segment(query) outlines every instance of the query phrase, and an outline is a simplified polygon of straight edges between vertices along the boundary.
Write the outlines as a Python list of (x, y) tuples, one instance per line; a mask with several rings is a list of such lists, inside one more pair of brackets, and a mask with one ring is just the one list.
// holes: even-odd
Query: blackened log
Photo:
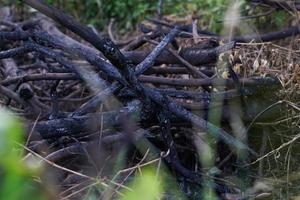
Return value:
[[(183, 65), (190, 73), (193, 77), (198, 78), (207, 78), (209, 77), (205, 74), (204, 74), (200, 71), (194, 66), (192, 65), (179, 55), (178, 54), (177, 52), (172, 49), (167, 49), (167, 51), (168, 51), (179, 60), (180, 60), (180, 61)], [(150, 41), (150, 42), (155, 44), (158, 42), (154, 41)]]
[[(226, 86), (233, 87), (235, 82), (231, 79), (223, 79), (219, 78), (213, 79), (192, 79), (172, 78), (168, 78), (153, 76), (147, 76), (143, 75), (139, 77), (140, 81), (147, 83), (160, 84), (164, 85), (179, 86), (185, 86), (189, 87), (196, 86)], [(252, 78), (246, 78), (240, 79), (241, 84), (245, 86), (255, 86), (263, 88), (269, 86), (274, 86), (279, 85), (279, 83), (278, 79), (269, 77), (254, 77)]]
[(216, 60), (220, 54), (232, 49), (235, 47), (235, 42), (230, 42), (230, 43), (220, 46), (213, 48), (206, 49), (198, 48), (187, 48), (183, 50), (180, 54), (183, 58), (193, 65), (199, 65), (216, 61)]
[(17, 83), (22, 83), (30, 81), (34, 81), (49, 80), (76, 80), (80, 78), (79, 76), (73, 73), (44, 73), (42, 74), (26, 74), (24, 75), (7, 78), (4, 80), (0, 82), (1, 85), (6, 86)]
[(294, 26), (292, 27), (284, 28), (284, 29), (277, 31), (261, 34), (253, 34), (242, 36), (238, 36), (232, 39), (235, 40), (233, 41), (244, 43), (248, 43), (252, 41), (261, 42), (267, 42), (282, 39), (289, 37), (292, 37), (298, 35), (300, 32), (300, 27), (298, 26)]
[[(251, 34), (233, 37), (231, 41), (247, 43), (252, 41), (261, 42), (267, 42), (282, 39), (289, 37), (291, 37), (299, 34), (300, 33), (299, 26), (291, 26), (293, 27), (288, 27), (278, 31), (270, 32), (262, 34)], [(217, 40), (221, 40), (225, 38), (223, 36), (219, 36), (217, 34), (208, 36), (212, 39)], [(192, 37), (192, 33), (190, 32), (183, 32), (178, 35), (180, 35), (186, 37)], [(279, 3), (275, 1), (272, 1), (272, 5), (273, 4), (277, 6), (283, 3), (282, 1)], [(169, 27), (173, 27), (173, 25), (168, 25), (163, 23), (162, 25)], [(264, 0), (257, 0), (260, 2), (266, 1)], [(146, 32), (153, 31), (148, 29)], [(299, 7), (300, 9), (300, 5), (296, 5)], [(268, 0), (267, 0), (267, 1), (271, 2)], [(251, 0), (254, 1), (256, 0)]]
[[(180, 56), (188, 62), (193, 65), (200, 65), (214, 62), (216, 61), (219, 54), (227, 51), (234, 48), (234, 43), (230, 43), (223, 46), (208, 49), (196, 48), (187, 48), (182, 50), (179, 54)], [(182, 62), (171, 53), (166, 50), (160, 54), (156, 60), (155, 65), (166, 64), (181, 64)], [(135, 64), (137, 64), (143, 61), (147, 56), (150, 52), (151, 51), (143, 50), (145, 51), (140, 51), (124, 52), (124, 55), (129, 59)]]
[[(106, 127), (110, 127), (116, 125), (120, 122), (120, 113), (128, 115), (139, 111), (140, 107), (138, 102), (133, 102), (122, 109), (118, 112), (106, 112), (102, 113), (90, 114), (82, 116), (69, 116), (64, 118), (42, 121), (38, 122), (35, 127), (35, 129), (44, 139), (49, 138), (58, 138), (64, 136), (71, 136), (75, 137), (85, 133), (95, 132), (101, 128), (101, 124)], [(102, 119), (104, 123), (100, 123)], [(34, 125), (32, 124), (30, 127)]]
[[(213, 99), (224, 99), (228, 100), (237, 97), (241, 96), (240, 95), (238, 91), (234, 89), (232, 90), (228, 90), (224, 92), (216, 92), (210, 93), (206, 92), (188, 91), (184, 90), (166, 89), (154, 89), (157, 90), (163, 94), (167, 95), (171, 97), (177, 98), (192, 99), (198, 101), (210, 101)], [(253, 95), (259, 92), (259, 91), (253, 89), (247, 88), (242, 88), (242, 94), (246, 96), (251, 95)]]
[(21, 40), (25, 40), (29, 38), (30, 36), (30, 34), (29, 33), (16, 29), (18, 30), (16, 30), (12, 32), (7, 32), (1, 31), (0, 34), (0, 40), (15, 40), (13, 41)]
[(29, 52), (33, 51), (33, 48), (29, 47), (31, 46), (25, 45), (24, 46), (15, 48), (14, 49), (10, 49), (5, 51), (1, 51), (0, 54), (0, 59), (4, 59), (11, 58), (17, 56), (22, 55)]
[[(144, 74), (148, 75), (151, 74), (167, 75), (172, 74), (189, 74), (189, 71), (184, 67), (170, 66), (172, 67), (153, 67), (147, 70)], [(214, 72), (216, 71), (207, 69), (208, 70), (199, 70), (204, 74), (205, 74), (209, 77), (210, 77), (216, 73)]]
[(175, 27), (175, 28), (171, 30), (169, 34), (157, 45), (154, 49), (141, 63), (136, 66), (135, 71), (136, 76), (138, 76), (141, 74), (153, 65), (156, 59), (171, 41), (175, 38), (178, 33), (178, 27)]

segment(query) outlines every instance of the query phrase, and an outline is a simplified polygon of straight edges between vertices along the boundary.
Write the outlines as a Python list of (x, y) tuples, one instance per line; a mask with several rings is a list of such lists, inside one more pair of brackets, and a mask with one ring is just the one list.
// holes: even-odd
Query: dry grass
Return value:
[(267, 43), (249, 43), (247, 44), (241, 43), (237, 49), (233, 51), (232, 56), (235, 63), (235, 70), (240, 73), (240, 75), (245, 77), (260, 76), (270, 76), (277, 77), (280, 81), (283, 89), (279, 92), (280, 96), (284, 98), (289, 98), (286, 100), (296, 100), (299, 95), (300, 83), (300, 68), (299, 64), (300, 58), (300, 53), (299, 49), (300, 45), (300, 40), (297, 38), (292, 38), (294, 39), (287, 40), (278, 44), (269, 42)]

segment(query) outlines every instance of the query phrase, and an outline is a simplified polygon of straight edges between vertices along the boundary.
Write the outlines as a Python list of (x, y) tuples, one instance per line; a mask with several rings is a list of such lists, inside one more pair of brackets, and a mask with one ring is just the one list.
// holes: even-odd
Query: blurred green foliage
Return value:
[(147, 200), (154, 200), (158, 199), (162, 196), (163, 186), (160, 184), (162, 183), (158, 176), (155, 175), (155, 171), (150, 169), (146, 169), (141, 172), (143, 173), (138, 176), (137, 176), (131, 185), (131, 188), (133, 188), (133, 191), (126, 191), (125, 196), (122, 197), (121, 200), (138, 200), (142, 199)]
[[(90, 23), (104, 29), (108, 24), (110, 19), (115, 18), (119, 28), (124, 30), (122, 32), (130, 30), (137, 24), (148, 16), (155, 16), (157, 12), (158, 0), (151, 0), (147, 1), (137, 0), (126, 0), (128, 1), (120, 0), (71, 0), (67, 1), (63, 0), (48, 0), (48, 2), (66, 10), (71, 14), (86, 23)], [(179, 17), (184, 17), (188, 15), (194, 15), (203, 16), (201, 20), (205, 26), (212, 25), (213, 20), (222, 18), (227, 7), (228, 1), (224, 0), (209, 0), (205, 1), (193, 0), (182, 1), (178, 0), (165, 0), (163, 9), (164, 15), (174, 14)], [(215, 31), (220, 30), (220, 24), (217, 24), (210, 27)]]
[(12, 200), (25, 199), (39, 200), (46, 199), (43, 193), (34, 177), (38, 175), (40, 170), (37, 166), (30, 163), (22, 162), (21, 159), (23, 149), (18, 145), (23, 142), (22, 137), (22, 127), (20, 122), (8, 112), (2, 109), (0, 109), (0, 173), (0, 199)]
[[(145, 17), (156, 16), (159, 0), (150, 0), (148, 1), (138, 0), (69, 0), (47, 0), (48, 2), (66, 10), (69, 13), (87, 24), (92, 24), (103, 30), (105, 29), (112, 18), (116, 20), (118, 26), (118, 30), (123, 33), (134, 29), (135, 25), (145, 19)], [(179, 0), (164, 0), (163, 13), (166, 15), (174, 14), (178, 17), (184, 17), (190, 15), (200, 17), (199, 24), (202, 28), (206, 28), (213, 32), (220, 33), (223, 28), (223, 23), (217, 22), (223, 20), (227, 9), (232, 1), (228, 0), (187, 0), (183, 1)], [(289, 14), (284, 11), (277, 12), (267, 17), (263, 17), (256, 20), (252, 20), (253, 24), (259, 28), (277, 28), (288, 25), (287, 24)], [(250, 5), (246, 3), (246, 0), (240, 0), (241, 4), (241, 15), (254, 15), (258, 12), (265, 12), (267, 11), (258, 9), (255, 13)]]
[[(152, 17), (156, 16), (159, 0), (149, 0), (147, 1), (139, 0), (62, 0), (44, 0), (54, 5), (59, 8), (74, 16), (82, 22), (86, 24), (91, 24), (102, 30), (105, 30), (109, 23), (110, 19), (114, 18), (116, 22), (118, 31), (123, 34), (127, 32), (135, 29), (136, 25), (147, 17)], [(164, 15), (170, 15), (172, 14), (178, 17), (184, 17), (190, 15), (200, 17), (198, 26), (220, 34), (223, 29), (223, 22), (224, 16), (232, 1), (228, 0), (187, 0), (183, 1), (179, 0), (163, 0), (164, 4), (163, 11)], [(253, 27), (255, 27), (261, 30), (275, 29), (289, 25), (291, 21), (292, 15), (283, 10), (284, 11), (277, 11), (268, 16), (250, 20), (243, 21), (243, 23), (251, 23)], [(244, 0), (239, 0), (242, 5), (240, 9), (241, 15), (244, 16), (255, 15), (261, 13), (265, 13), (268, 9), (255, 8)], [(13, 4), (22, 0), (0, 0), (0, 5)]]

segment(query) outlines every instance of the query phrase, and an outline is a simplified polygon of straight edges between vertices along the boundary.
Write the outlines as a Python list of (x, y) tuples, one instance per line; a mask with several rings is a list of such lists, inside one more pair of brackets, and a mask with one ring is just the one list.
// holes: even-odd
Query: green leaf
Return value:
[(148, 169), (142, 171), (142, 175), (140, 175), (136, 178), (132, 184), (131, 189), (132, 187), (133, 191), (129, 191), (124, 194), (126, 195), (120, 199), (122, 200), (141, 200), (139, 199), (148, 200), (154, 200), (159, 199), (163, 190), (163, 188), (161, 182), (157, 179), (153, 170)]
[(33, 175), (37, 173), (38, 168), (35, 168), (36, 172), (28, 167), (25, 162), (22, 162), (21, 158), (23, 149), (18, 145), (23, 143), (22, 134), (22, 127), (20, 122), (10, 113), (4, 109), (0, 109), (0, 172), (1, 176), (0, 189), (0, 199), (12, 200), (25, 199), (39, 200), (46, 199), (45, 197), (39, 189), (38, 185), (33, 179)]

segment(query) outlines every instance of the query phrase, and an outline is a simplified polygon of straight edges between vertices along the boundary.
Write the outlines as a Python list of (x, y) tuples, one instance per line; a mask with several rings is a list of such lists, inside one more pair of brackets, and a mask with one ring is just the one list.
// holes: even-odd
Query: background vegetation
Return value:
[[(110, 20), (114, 18), (116, 22), (118, 32), (122, 34), (135, 30), (137, 24), (142, 21), (147, 17), (152, 17), (156, 16), (159, 0), (150, 0), (146, 1), (140, 0), (61, 0), (45, 0), (49, 3), (53, 4), (61, 9), (65, 10), (70, 14), (84, 23), (93, 25), (102, 30), (106, 30)], [(223, 21), (224, 15), (231, 1), (227, 0), (187, 0), (183, 1), (179, 0), (164, 0), (163, 12), (165, 16), (172, 15), (173, 18), (200, 17), (199, 24), (203, 29), (207, 29), (216, 33), (220, 33), (223, 27)], [(259, 18), (259, 20), (252, 20), (253, 26), (259, 29), (275, 29), (288, 24), (286, 23), (291, 21), (288, 13), (284, 11), (276, 11), (274, 14)], [(241, 3), (241, 16), (254, 15), (259, 13), (268, 12), (265, 10), (257, 9), (247, 4), (246, 5), (247, 0), (239, 0)], [(21, 0), (0, 0), (0, 4), (13, 4), (17, 2), (21, 4)]]
[[(156, 16), (159, 0), (148, 0), (150, 1), (136, 0), (71, 0), (67, 1), (63, 0), (46, 0), (50, 3), (54, 4), (59, 7), (66, 10), (71, 14), (85, 23), (94, 25), (102, 29), (105, 29), (112, 18), (116, 20), (118, 27), (121, 33), (124, 33), (135, 28), (138, 22), (142, 21), (147, 17)], [(187, 0), (183, 1), (179, 0), (164, 0), (163, 11), (164, 15), (173, 15), (173, 17), (182, 18), (186, 18), (187, 16), (200, 17), (199, 24), (202, 27), (214, 32), (220, 33), (222, 29), (223, 25), (222, 21), (225, 13), (231, 1), (227, 0)], [(254, 21), (255, 26), (260, 26), (257, 28), (277, 28), (284, 25), (285, 22), (288, 21), (288, 15), (283, 11), (270, 16), (271, 17), (262, 18), (258, 21)], [(261, 10), (254, 11), (252, 6), (251, 8), (249, 4), (245, 4), (246, 0), (239, 0), (241, 3), (241, 15), (253, 15), (257, 12), (265, 12)]]

